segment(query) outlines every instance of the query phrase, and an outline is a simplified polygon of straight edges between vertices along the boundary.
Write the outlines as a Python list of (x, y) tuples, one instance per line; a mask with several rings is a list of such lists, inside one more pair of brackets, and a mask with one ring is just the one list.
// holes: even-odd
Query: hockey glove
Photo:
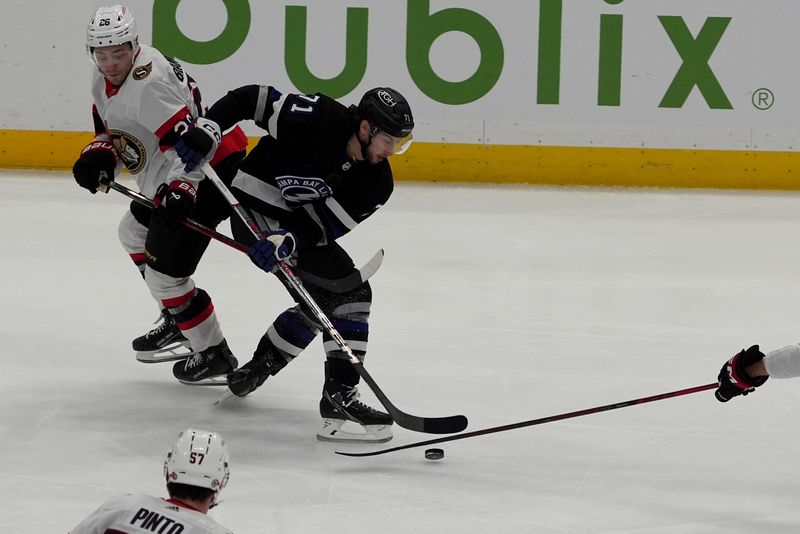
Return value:
[(95, 141), (86, 146), (82, 151), (81, 155), (75, 163), (73, 167), (73, 174), (78, 185), (88, 190), (94, 195), (100, 186), (101, 180), (106, 181), (113, 180), (116, 164), (116, 156), (112, 144), (106, 141)]
[(249, 255), (253, 263), (266, 272), (275, 272), (278, 262), (284, 260), (292, 255), (296, 248), (296, 240), (292, 233), (283, 231), (277, 231), (268, 233), (265, 238), (258, 241), (251, 247)]
[(195, 187), (192, 183), (181, 180), (175, 180), (168, 184), (162, 184), (158, 189), (154, 201), (156, 208), (153, 214), (153, 221), (172, 230), (177, 229), (180, 225), (181, 218), (190, 214), (196, 198), (196, 191)]
[(189, 129), (185, 134), (180, 137), (175, 146), (175, 150), (185, 165), (185, 171), (190, 172), (200, 165), (205, 161), (211, 161), (222, 138), (221, 132), (219, 126), (213, 121), (202, 117), (197, 119), (194, 126)]
[(759, 345), (755, 345), (738, 353), (727, 362), (723, 366), (718, 376), (719, 386), (715, 392), (716, 398), (722, 402), (726, 402), (732, 398), (739, 395), (746, 395), (765, 383), (768, 377), (764, 376), (751, 377), (746, 371), (747, 367), (763, 359), (764, 355), (759, 349)]

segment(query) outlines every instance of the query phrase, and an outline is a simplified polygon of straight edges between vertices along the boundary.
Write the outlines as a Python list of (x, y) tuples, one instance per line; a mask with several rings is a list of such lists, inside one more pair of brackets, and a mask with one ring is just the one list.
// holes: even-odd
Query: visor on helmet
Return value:
[(405, 153), (410, 147), (413, 140), (413, 136), (410, 132), (409, 134), (401, 138), (395, 138), (397, 139), (394, 144), (393, 154), (398, 155)]

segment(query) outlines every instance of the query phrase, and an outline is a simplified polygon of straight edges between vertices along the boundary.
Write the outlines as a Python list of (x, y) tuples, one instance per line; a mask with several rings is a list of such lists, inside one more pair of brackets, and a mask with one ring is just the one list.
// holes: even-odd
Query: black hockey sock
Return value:
[(326, 360), (327, 378), (330, 378), (346, 386), (354, 386), (358, 384), (360, 376), (349, 360), (328, 357)]

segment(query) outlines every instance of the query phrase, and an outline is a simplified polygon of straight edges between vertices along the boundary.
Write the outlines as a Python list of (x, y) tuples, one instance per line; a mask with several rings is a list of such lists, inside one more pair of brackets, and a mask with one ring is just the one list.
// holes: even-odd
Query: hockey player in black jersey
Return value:
[[(268, 272), (275, 272), (279, 260), (288, 260), (302, 270), (326, 278), (343, 278), (355, 269), (353, 260), (336, 241), (385, 205), (393, 190), (393, 178), (388, 158), (408, 148), (414, 123), (410, 106), (403, 96), (391, 88), (375, 88), (366, 92), (357, 106), (347, 107), (324, 95), (283, 94), (272, 87), (251, 85), (232, 90), (209, 109), (206, 118), (215, 121), (223, 132), (242, 120), (251, 119), (268, 132), (242, 162), (232, 185), (233, 193), (269, 238), (256, 241), (246, 226), (234, 216), (231, 221), (235, 239), (252, 245), (250, 256), (255, 265)], [(317, 435), (321, 440), (355, 440), (379, 442), (391, 439), (391, 417), (358, 401), (359, 374), (326, 331), (323, 338), (326, 353), (325, 380), (319, 409), (325, 424)], [(298, 304), (279, 315), (262, 337), (251, 360), (227, 376), (229, 388), (236, 396), (247, 396), (299, 355), (321, 330), (321, 326), (298, 299)], [(307, 290), (359, 358), (363, 359), (367, 349), (372, 291), (367, 281), (355, 289), (341, 295), (307, 284)], [(190, 129), (175, 146), (189, 170), (212, 156), (212, 142), (202, 128)], [(364, 426), (365, 434), (345, 432), (340, 427), (349, 420)]]

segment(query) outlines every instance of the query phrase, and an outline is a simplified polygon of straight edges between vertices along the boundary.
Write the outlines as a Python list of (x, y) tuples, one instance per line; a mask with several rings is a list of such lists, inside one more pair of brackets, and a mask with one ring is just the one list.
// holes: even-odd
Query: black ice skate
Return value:
[(133, 340), (132, 347), (136, 354), (137, 360), (144, 363), (157, 363), (184, 359), (193, 354), (186, 339), (178, 327), (174, 319), (167, 309), (162, 309), (160, 320), (155, 328), (143, 335)]
[[(347, 386), (331, 378), (327, 378), (320, 403), (320, 414), (323, 419), (323, 428), (317, 432), (317, 439), (324, 441), (381, 443), (389, 441), (392, 437), (391, 427), (393, 420), (389, 414), (377, 410), (358, 400), (359, 394), (356, 386)], [(360, 430), (359, 432), (352, 432), (342, 428), (345, 423), (353, 423), (349, 427)]]
[(214, 378), (226, 375), (235, 369), (238, 363), (236, 359), (232, 354), (225, 340), (220, 343), (198, 353), (189, 356), (186, 360), (175, 363), (173, 367), (173, 375), (181, 382), (188, 385), (210, 385), (214, 384), (225, 385), (224, 381), (215, 381)]
[(230, 392), (239, 397), (243, 397), (251, 393), (263, 384), (269, 376), (273, 376), (289, 363), (279, 355), (270, 350), (262, 354), (257, 354), (247, 363), (240, 368), (235, 370), (228, 375), (227, 382)]

